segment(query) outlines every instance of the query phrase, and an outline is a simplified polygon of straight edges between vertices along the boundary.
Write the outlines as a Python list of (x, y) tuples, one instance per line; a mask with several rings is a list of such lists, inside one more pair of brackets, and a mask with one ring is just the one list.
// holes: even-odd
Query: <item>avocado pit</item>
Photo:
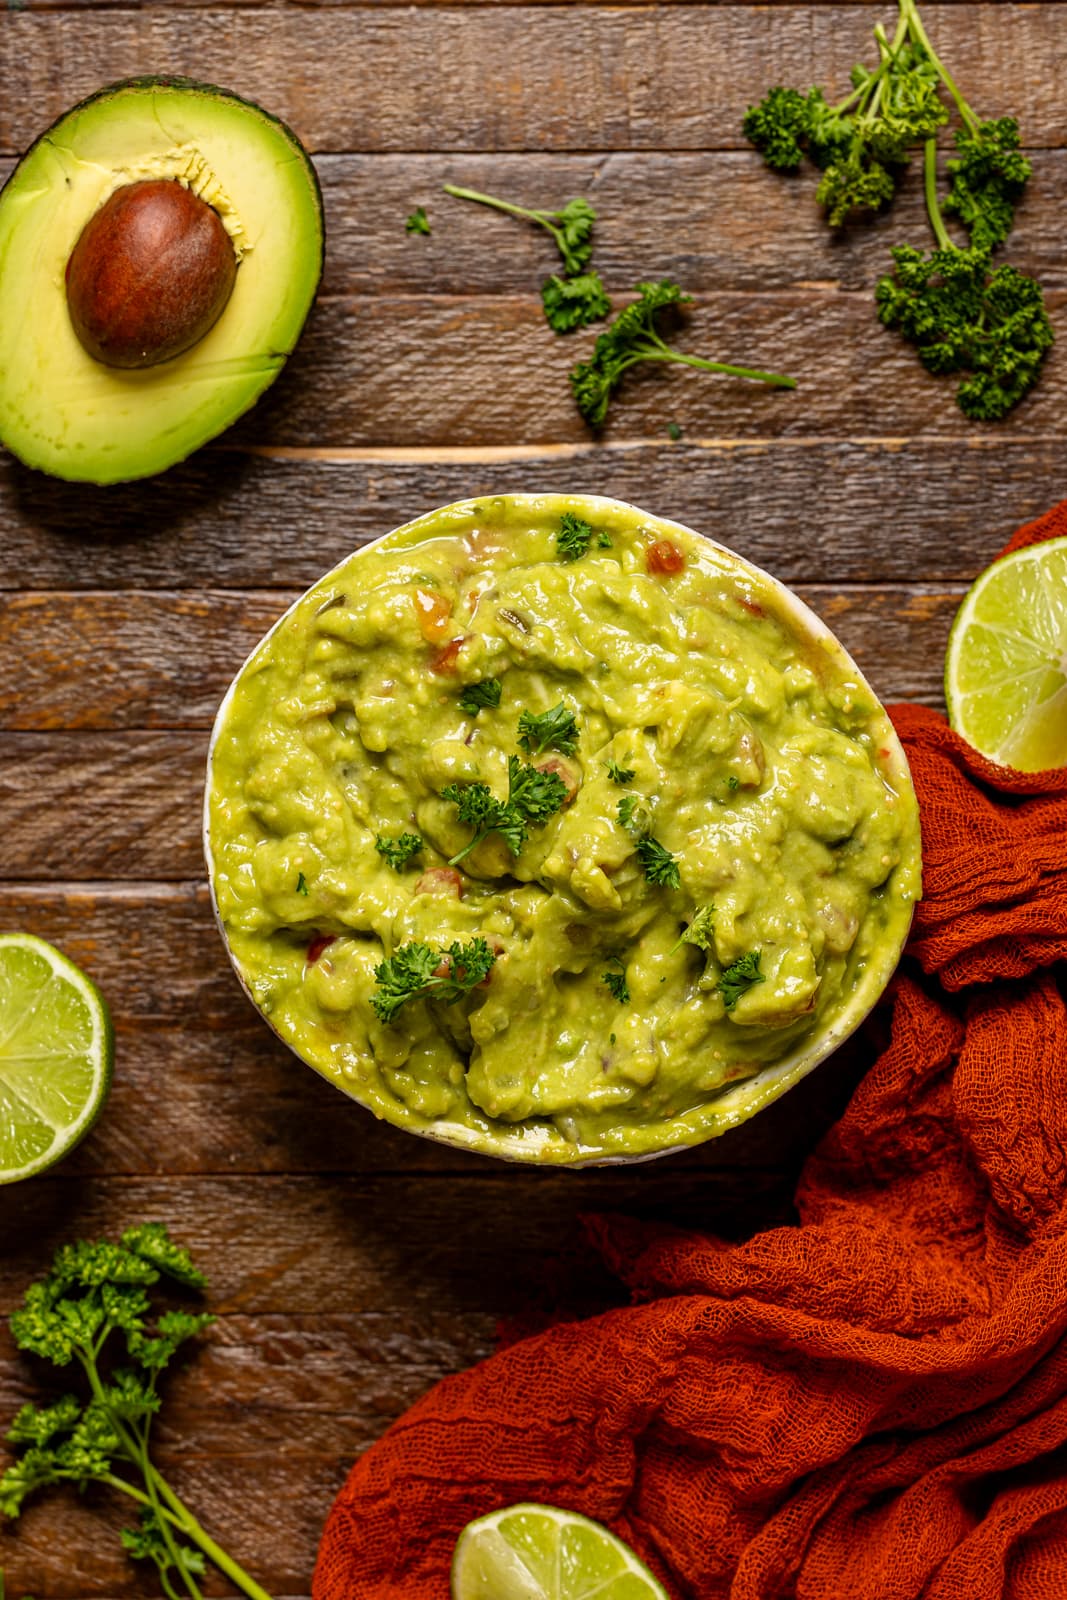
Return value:
[(67, 301), (73, 327), (83, 347), (94, 359), (113, 367), (137, 370), (173, 359), (199, 342), (217, 321), (233, 292), (237, 263), (232, 242), (216, 210), (175, 179), (149, 179), (122, 185), (91, 217), (76, 242), (66, 266)]

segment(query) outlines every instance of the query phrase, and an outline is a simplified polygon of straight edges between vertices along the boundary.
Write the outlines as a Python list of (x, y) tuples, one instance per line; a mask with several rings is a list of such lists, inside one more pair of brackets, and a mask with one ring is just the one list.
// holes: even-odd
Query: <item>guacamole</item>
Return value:
[(206, 816), (209, 866), (218, 915), (240, 977), (268, 1021), (302, 1058), (381, 1117), (407, 1128), (512, 1158), (564, 1163), (644, 1155), (711, 1137), (779, 1094), (852, 1029), (873, 1003), (895, 965), (919, 890), (918, 818), (905, 760), (886, 716), (846, 653), (797, 601), (766, 575), (698, 535), (614, 501), (574, 496), (508, 496), (450, 505), (359, 551), (323, 579), (281, 619), (239, 674), (219, 714), (210, 758)]

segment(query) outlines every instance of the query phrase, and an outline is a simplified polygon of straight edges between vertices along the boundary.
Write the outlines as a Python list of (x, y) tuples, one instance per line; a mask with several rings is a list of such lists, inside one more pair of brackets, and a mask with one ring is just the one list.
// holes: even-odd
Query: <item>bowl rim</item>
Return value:
[(840, 662), (873, 697), (885, 720), (888, 757), (883, 766), (895, 792), (909, 801), (914, 830), (903, 838), (913, 846), (915, 867), (921, 864), (921, 837), (918, 807), (906, 753), (878, 695), (831, 628), (779, 579), (733, 549), (683, 523), (613, 497), (566, 490), (547, 490), (538, 492), (490, 493), (446, 503), (359, 545), (303, 590), (252, 648), (233, 677), (216, 711), (208, 746), (202, 817), (203, 843), (212, 912), (232, 969), (259, 1016), (297, 1059), (367, 1111), (407, 1133), (509, 1163), (575, 1169), (643, 1163), (706, 1144), (765, 1109), (836, 1051), (861, 1026), (885, 991), (903, 954), (918, 897), (913, 901), (897, 941), (869, 963), (847, 1004), (825, 1029), (699, 1108), (705, 1116), (713, 1106), (713, 1124), (698, 1130), (684, 1128), (685, 1115), (677, 1119), (679, 1138), (642, 1152), (599, 1153), (589, 1147), (571, 1146), (559, 1136), (534, 1142), (527, 1132), (485, 1134), (482, 1130), (455, 1121), (393, 1122), (357, 1090), (302, 1054), (259, 1006), (232, 948), (219, 910), (210, 832), (210, 807), (215, 749), (240, 682), (249, 666), (312, 590), (324, 585), (355, 559), (390, 540), (412, 535), (425, 523), (428, 537), (439, 536), (442, 514), (472, 515), (483, 505), (502, 502), (543, 514), (547, 502), (551, 510), (587, 511), (592, 518), (610, 513), (636, 514), (660, 533), (675, 533), (704, 542), (773, 591), (791, 621), (812, 639), (829, 644)]

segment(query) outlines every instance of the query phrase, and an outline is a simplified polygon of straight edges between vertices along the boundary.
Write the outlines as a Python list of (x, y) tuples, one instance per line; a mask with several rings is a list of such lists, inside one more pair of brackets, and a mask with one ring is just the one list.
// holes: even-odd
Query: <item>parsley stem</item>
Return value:
[(492, 830), (491, 828), (477, 833), (461, 851), (448, 860), (447, 864), (454, 867), (467, 857), (488, 835)]
[[(190, 1594), (197, 1600), (202, 1600), (202, 1593), (186, 1570), (174, 1546), (171, 1526), (176, 1527), (201, 1548), (205, 1555), (251, 1600), (272, 1600), (271, 1596), (248, 1575), (206, 1532), (162, 1476), (148, 1455), (146, 1446), (137, 1439), (107, 1405), (106, 1396), (93, 1360), (86, 1360), (86, 1352), (78, 1350), (78, 1358), (85, 1372), (94, 1398), (107, 1412), (126, 1458), (142, 1471), (148, 1491), (145, 1495), (117, 1476), (109, 1475), (105, 1479), (157, 1514), (164, 1539)], [(169, 1510), (158, 1502), (165, 1500)]]
[(147, 1466), (155, 1481), (159, 1492), (171, 1507), (188, 1537), (199, 1546), (217, 1568), (221, 1571), (251, 1600), (272, 1600), (271, 1596), (246, 1573), (207, 1533), (150, 1461)]
[(951, 250), (956, 248), (947, 231), (944, 222), (937, 195), (937, 150), (936, 137), (930, 137), (925, 141), (924, 152), (924, 183), (926, 203), (930, 221), (940, 249)]
[(630, 360), (620, 364), (620, 370), (641, 361), (667, 361), (689, 365), (700, 369), (762, 382), (779, 388), (794, 389), (798, 386), (796, 379), (787, 376), (725, 363), (717, 362), (665, 348), (662, 353), (644, 349)]
[[(147, 1446), (147, 1434), (142, 1438), (128, 1428), (110, 1407), (96, 1367), (96, 1349), (88, 1353), (79, 1349), (78, 1357), (86, 1374), (94, 1399), (108, 1417), (128, 1461), (142, 1473), (148, 1492), (147, 1498), (135, 1493), (136, 1498), (143, 1500), (157, 1518), (167, 1549), (193, 1600), (204, 1600), (201, 1592), (186, 1569), (162, 1508), (159, 1504), (156, 1489), (161, 1480), (148, 1455)], [(131, 1486), (125, 1485), (128, 1492), (134, 1493)]]
[(914, 40), (926, 53), (952, 97), (963, 119), (972, 135), (978, 135), (980, 124), (949, 73), (935, 51), (924, 28), (915, 0), (900, 0), (902, 14), (906, 19)]
[(523, 207), (480, 192), (453, 185), (443, 185), (444, 191), (451, 196), (479, 203), (542, 226), (552, 235), (562, 254), (566, 253), (561, 231), (546, 213)]

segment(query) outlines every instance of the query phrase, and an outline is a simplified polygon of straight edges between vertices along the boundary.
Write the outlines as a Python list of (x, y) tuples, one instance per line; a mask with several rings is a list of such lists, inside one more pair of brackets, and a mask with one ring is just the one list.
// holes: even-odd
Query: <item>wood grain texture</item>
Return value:
[[(455, 449), (270, 457), (208, 449), (158, 480), (97, 491), (47, 478), (0, 455), (0, 629), (10, 638), (2, 594), (22, 589), (218, 587), (297, 590), (309, 585), (361, 543), (439, 504), (489, 493), (560, 490), (613, 495), (687, 523), (741, 552), (789, 583), (899, 583), (915, 577), (949, 583), (970, 582), (1019, 524), (1038, 515), (1067, 492), (1067, 449), (1061, 436), (1021, 437), (990, 430), (964, 441), (925, 438), (790, 440), (631, 441), (610, 445)], [(27, 674), (39, 676), (31, 633), (20, 653)]]
[[(591, 436), (573, 401), (568, 376), (573, 363), (592, 353), (595, 330), (562, 339), (547, 327), (538, 297), (513, 296), (327, 298), (314, 308), (299, 349), (260, 404), (227, 436), (232, 444), (311, 447), (504, 445), (588, 441)], [(682, 351), (792, 375), (799, 387), (793, 392), (677, 366), (641, 365), (628, 373), (611, 406), (604, 439), (662, 437), (672, 421), (690, 435), (733, 438), (915, 435), (965, 437), (977, 431), (955, 406), (955, 380), (928, 375), (905, 342), (876, 322), (873, 294), (799, 288), (791, 291), (710, 294), (682, 316), (673, 340)], [(1038, 387), (1016, 410), (1007, 432), (1059, 432), (1067, 406), (1067, 344), (1051, 351)], [(1062, 314), (1067, 290), (1046, 297), (1054, 321)]]
[[(287, 120), (312, 151), (586, 150), (738, 148), (742, 111), (775, 83), (823, 84), (844, 95), (853, 62), (873, 55), (871, 8), (864, 6), (525, 7), (517, 6), (334, 10), (151, 7), (83, 12), (8, 12), (0, 29), (0, 153), (16, 154), (76, 100), (119, 78), (146, 72), (180, 73), (223, 84)], [(1062, 11), (1057, 5), (924, 7), (931, 37), (984, 117), (1017, 113), (1024, 84), (1027, 142), (1061, 146), (1067, 136), (1067, 103), (1060, 92), (1057, 64), (1062, 60)]]

